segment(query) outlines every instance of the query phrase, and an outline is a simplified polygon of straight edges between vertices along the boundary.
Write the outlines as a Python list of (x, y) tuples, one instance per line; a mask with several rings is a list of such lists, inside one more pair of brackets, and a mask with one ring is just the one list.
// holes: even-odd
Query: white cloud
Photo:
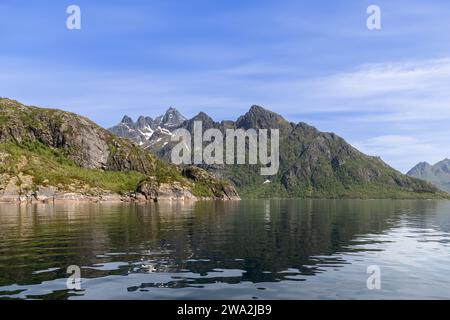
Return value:
[(276, 83), (261, 83), (259, 89), (266, 91), (273, 91), (278, 93), (277, 101), (281, 105), (291, 105), (297, 101), (308, 107), (300, 111), (305, 113), (314, 112), (332, 112), (353, 111), (363, 114), (370, 111), (376, 120), (381, 114), (385, 117), (397, 117), (409, 113), (409, 118), (417, 120), (429, 118), (434, 121), (431, 112), (438, 112), (440, 117), (450, 117), (450, 69), (450, 58), (429, 60), (365, 65), (353, 71), (334, 74), (318, 78), (280, 81)]
[(370, 97), (394, 93), (405, 92), (413, 92), (417, 91), (431, 93), (445, 93), (440, 90), (450, 81), (450, 59), (438, 59), (440, 60), (419, 61), (403, 63), (366, 65), (356, 72), (346, 73), (340, 74), (327, 79), (330, 89), (332, 95), (336, 97), (343, 97), (347, 98), (358, 97)]

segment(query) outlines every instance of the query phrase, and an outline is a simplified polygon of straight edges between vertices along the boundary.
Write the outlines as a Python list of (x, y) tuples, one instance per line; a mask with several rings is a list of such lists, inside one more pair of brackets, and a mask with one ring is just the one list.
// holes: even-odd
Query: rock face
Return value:
[(445, 159), (431, 166), (428, 162), (422, 162), (418, 164), (407, 173), (407, 175), (427, 181), (435, 185), (445, 192), (450, 192), (450, 159)]
[(213, 193), (196, 196), (194, 196), (190, 190), (178, 183), (170, 184), (158, 184), (156, 178), (152, 177), (142, 182), (138, 188), (138, 192), (144, 195), (148, 200), (165, 199), (171, 200), (202, 199), (212, 198), (216, 200), (240, 200), (240, 198), (234, 187), (229, 184), (223, 183), (218, 183), (216, 178), (206, 171), (197, 167), (188, 167), (183, 170), (183, 175), (194, 181), (194, 188), (198, 185), (206, 187)]
[[(217, 188), (212, 188), (202, 182), (201, 189), (197, 188), (197, 181), (185, 176), (180, 168), (165, 163), (127, 139), (122, 139), (85, 118), (72, 113), (51, 109), (45, 109), (23, 105), (13, 100), (0, 98), (0, 201), (99, 201), (141, 201), (147, 199), (147, 194), (139, 188), (138, 181), (155, 177), (156, 183), (148, 200), (179, 199), (194, 199), (204, 196), (206, 190), (207, 197), (216, 199)], [(171, 125), (182, 120), (175, 109), (168, 111), (167, 118), (160, 120)], [(150, 119), (141, 117), (138, 121), (141, 125), (149, 123)], [(229, 186), (225, 182), (212, 178), (217, 185)], [(126, 117), (121, 122), (131, 124), (132, 120)], [(111, 191), (107, 187), (114, 187), (116, 191)], [(223, 199), (228, 198), (224, 192)]]
[(194, 183), (201, 184), (208, 187), (209, 191), (211, 189), (215, 199), (228, 200), (239, 200), (240, 198), (235, 188), (231, 184), (223, 183), (217, 183), (216, 177), (207, 171), (197, 167), (191, 166), (183, 169), (183, 175), (194, 181)]
[(39, 201), (44, 202), (53, 200), (57, 194), (57, 190), (55, 187), (51, 187), (39, 186), (38, 187), (35, 193), (35, 197), (37, 201)]
[(38, 141), (47, 146), (63, 150), (68, 157), (81, 167), (109, 170), (133, 170), (141, 172), (151, 172), (155, 166), (155, 161), (154, 157), (140, 149), (132, 143), (125, 140), (119, 139), (108, 131), (100, 127), (88, 119), (75, 114), (58, 110), (25, 106), (15, 101), (7, 99), (0, 99), (0, 143), (13, 142), (20, 144), (32, 141)]
[[(341, 197), (362, 198), (398, 198), (437, 197), (441, 196), (439, 190), (430, 184), (420, 180), (404, 175), (390, 167), (377, 157), (367, 156), (353, 147), (340, 137), (333, 133), (321, 132), (315, 128), (305, 123), (292, 123), (287, 121), (280, 115), (259, 106), (252, 106), (248, 112), (234, 121), (215, 122), (206, 114), (202, 112), (193, 118), (182, 123), (178, 128), (184, 128), (193, 133), (194, 121), (203, 121), (203, 131), (212, 128), (217, 128), (225, 134), (225, 129), (280, 129), (280, 169), (276, 175), (267, 177), (260, 175), (260, 165), (206, 165), (200, 166), (215, 176), (229, 180), (236, 186), (240, 194), (249, 197), (316, 197), (337, 198)], [(174, 145), (169, 136), (152, 136), (143, 146), (164, 160), (170, 160), (171, 151)]]
[(158, 184), (155, 177), (151, 177), (142, 183), (138, 188), (138, 192), (143, 195), (144, 195), (147, 200), (151, 200), (155, 201), (162, 200), (191, 200), (196, 198), (189, 189), (185, 188), (179, 183), (171, 183), (173, 184), (166, 183)]
[(149, 117), (139, 117), (136, 123), (128, 116), (124, 116), (121, 122), (117, 125), (111, 128), (110, 127), (110, 131), (118, 136), (129, 139), (141, 145), (150, 138), (153, 134), (157, 127), (154, 120)]

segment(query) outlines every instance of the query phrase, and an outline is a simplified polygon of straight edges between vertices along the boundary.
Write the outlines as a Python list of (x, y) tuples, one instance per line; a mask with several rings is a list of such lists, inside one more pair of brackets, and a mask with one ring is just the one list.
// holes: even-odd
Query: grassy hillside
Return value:
[(195, 196), (221, 198), (237, 196), (233, 188), (227, 183), (200, 171), (190, 172), (188, 176), (182, 169), (166, 163), (129, 141), (115, 136), (86, 118), (65, 111), (25, 106), (13, 100), (0, 98), (0, 192), (25, 194), (46, 186), (52, 186), (62, 192), (76, 192), (88, 195), (102, 194), (106, 193), (125, 194), (139, 191), (140, 185), (151, 179), (155, 196), (163, 191), (157, 189), (164, 185), (165, 196), (171, 193), (175, 195), (188, 192)]
[(141, 181), (145, 180), (146, 176), (140, 172), (132, 171), (125, 172), (115, 171), (107, 171), (96, 169), (83, 168), (76, 165), (73, 161), (69, 159), (59, 150), (48, 147), (39, 142), (26, 142), (20, 145), (13, 142), (0, 144), (0, 152), (2, 159), (0, 166), (0, 172), (15, 176), (24, 175), (33, 177), (33, 183), (28, 187), (35, 188), (39, 185), (48, 186), (58, 186), (62, 190), (80, 190), (84, 189), (93, 190), (97, 188), (103, 190), (108, 190), (115, 193), (123, 194), (136, 191), (137, 187)]

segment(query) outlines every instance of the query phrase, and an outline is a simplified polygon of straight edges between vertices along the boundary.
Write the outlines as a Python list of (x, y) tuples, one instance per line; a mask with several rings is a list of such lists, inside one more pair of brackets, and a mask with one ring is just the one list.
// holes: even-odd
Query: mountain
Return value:
[(163, 115), (159, 124), (160, 127), (169, 129), (172, 128), (176, 127), (180, 125), (185, 121), (187, 120), (179, 111), (174, 108), (169, 108), (164, 115)]
[[(238, 195), (232, 186), (215, 178), (202, 169), (186, 167), (180, 168), (167, 164), (129, 140), (120, 138), (84, 117), (64, 111), (26, 106), (14, 100), (0, 98), (0, 201), (68, 199), (95, 200), (149, 200), (199, 198), (237, 199)], [(150, 124), (149, 118), (139, 118), (138, 125)], [(122, 123), (131, 126), (132, 120), (125, 116)]]
[(120, 123), (109, 129), (110, 131), (118, 136), (129, 139), (141, 145), (142, 145), (152, 137), (155, 132), (159, 134), (170, 134), (170, 129), (177, 127), (187, 120), (179, 111), (174, 108), (169, 108), (164, 115), (161, 115), (153, 119), (149, 117), (140, 116), (135, 123), (129, 116), (125, 115)]
[[(247, 197), (263, 197), (342, 198), (418, 198), (439, 197), (443, 195), (437, 188), (428, 183), (402, 174), (389, 166), (380, 159), (376, 157), (367, 156), (350, 145), (342, 138), (333, 133), (321, 132), (315, 128), (305, 123), (291, 123), (278, 114), (270, 111), (260, 106), (252, 106), (248, 112), (234, 121), (228, 121), (216, 122), (204, 112), (200, 112), (197, 116), (182, 123), (178, 128), (183, 128), (193, 132), (194, 121), (203, 121), (203, 130), (214, 128), (221, 130), (224, 134), (226, 129), (280, 129), (280, 168), (277, 174), (269, 177), (260, 175), (261, 165), (201, 165), (202, 168), (220, 178), (229, 180), (234, 184), (241, 195)], [(171, 141), (171, 135), (153, 136), (142, 146), (166, 161), (170, 161), (171, 151), (175, 143)]]
[(450, 159), (445, 159), (431, 166), (428, 162), (422, 162), (418, 164), (407, 173), (407, 175), (413, 177), (421, 179), (429, 182), (435, 185), (446, 192), (450, 192)]

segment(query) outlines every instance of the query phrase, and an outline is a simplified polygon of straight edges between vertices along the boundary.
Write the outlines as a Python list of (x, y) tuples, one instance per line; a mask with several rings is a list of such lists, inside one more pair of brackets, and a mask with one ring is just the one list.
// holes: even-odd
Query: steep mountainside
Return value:
[(85, 118), (72, 113), (51, 109), (46, 109), (22, 105), (16, 101), (2, 98), (0, 102), (0, 200), (28, 200), (36, 198), (81, 198), (92, 196), (107, 198), (119, 195), (141, 199), (185, 198), (204, 197), (229, 199), (238, 197), (233, 188), (228, 183), (220, 181), (203, 171), (182, 169), (165, 163), (128, 140), (120, 138)]
[(426, 162), (422, 162), (417, 165), (408, 172), (407, 175), (427, 181), (435, 185), (441, 189), (445, 191), (450, 192), (450, 159), (445, 159), (433, 165), (433, 166)]
[[(242, 195), (248, 197), (328, 197), (332, 198), (345, 197), (378, 198), (407, 198), (438, 197), (442, 195), (438, 189), (426, 182), (404, 175), (385, 164), (381, 159), (365, 155), (350, 145), (343, 139), (335, 134), (322, 132), (304, 123), (291, 123), (287, 121), (280, 115), (258, 106), (253, 106), (247, 113), (234, 122), (230, 121), (214, 122), (206, 113), (200, 113), (194, 118), (184, 122), (179, 127), (184, 128), (192, 132), (194, 120), (199, 120), (203, 121), (203, 130), (211, 128), (217, 128), (223, 131), (227, 128), (258, 129), (280, 129), (280, 168), (276, 176), (266, 177), (260, 175), (260, 165), (210, 165), (201, 166), (217, 176), (232, 181)], [(169, 160), (172, 148), (175, 144), (170, 141), (170, 136), (151, 137), (143, 146), (165, 160)]]

